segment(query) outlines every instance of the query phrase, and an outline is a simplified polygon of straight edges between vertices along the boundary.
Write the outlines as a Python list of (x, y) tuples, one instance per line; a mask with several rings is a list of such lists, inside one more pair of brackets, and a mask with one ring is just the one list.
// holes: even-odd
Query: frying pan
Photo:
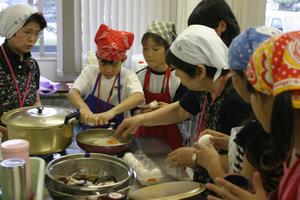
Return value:
[[(128, 150), (132, 142), (133, 137), (122, 138), (122, 139), (123, 140), (119, 141), (112, 139), (112, 138), (114, 134), (115, 130), (106, 129), (100, 128), (96, 128), (98, 129), (89, 129), (81, 132), (76, 135), (76, 141), (79, 147), (87, 152), (94, 153), (102, 153), (106, 154), (113, 155), (125, 152), (127, 150)], [(108, 141), (114, 141), (117, 142), (113, 144)]]

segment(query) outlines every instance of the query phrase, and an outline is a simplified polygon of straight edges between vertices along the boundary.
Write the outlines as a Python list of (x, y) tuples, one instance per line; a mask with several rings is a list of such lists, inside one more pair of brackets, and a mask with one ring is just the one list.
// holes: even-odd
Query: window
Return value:
[(128, 52), (127, 67), (131, 69), (132, 65), (131, 60), (132, 56), (142, 53), (140, 41), (143, 34), (148, 24), (154, 19), (172, 21), (176, 23), (180, 22), (178, 28), (179, 33), (186, 24), (186, 20), (189, 13), (186, 9), (190, 8), (185, 5), (194, 2), (192, 8), (200, 1), (198, 0), (140, 0), (0, 0), (0, 10), (10, 5), (21, 3), (32, 5), (38, 11), (42, 11), (47, 21), (48, 26), (44, 31), (42, 36), (33, 49), (33, 56), (39, 63), (41, 74), (47, 78), (54, 81), (61, 80), (74, 80), (78, 75), (83, 67), (83, 63), (85, 63), (86, 56), (90, 51), (95, 52), (94, 36), (100, 24), (104, 23), (116, 29), (131, 31), (135, 33), (135, 39), (133, 47)]
[(282, 31), (283, 31), (282, 20), (278, 18), (273, 18), (272, 20), (271, 27), (277, 28), (278, 29)]
[(291, 0), (287, 1), (277, 0), (267, 0), (266, 8), (266, 12), (265, 25), (277, 28), (283, 31), (284, 32), (298, 30), (300, 29), (300, 4), (298, 0)]
[[(0, 10), (1, 10), (11, 5), (22, 3), (20, 4), (27, 4), (32, 6), (37, 11), (42, 12), (46, 20), (48, 25), (46, 29), (44, 29), (43, 33), (32, 50), (31, 52), (39, 55), (42, 56), (46, 54), (55, 54), (57, 50), (57, 28), (56, 5), (56, 0), (0, 0)], [(5, 38), (1, 37), (0, 38), (1, 45), (4, 42)]]

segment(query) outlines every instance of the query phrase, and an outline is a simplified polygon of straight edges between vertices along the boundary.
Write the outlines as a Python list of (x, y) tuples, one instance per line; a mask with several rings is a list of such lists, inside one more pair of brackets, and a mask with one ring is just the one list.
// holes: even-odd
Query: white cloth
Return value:
[(0, 12), (0, 35), (8, 39), (12, 37), (19, 29), (21, 29), (27, 20), (34, 12), (33, 8), (25, 4), (18, 4), (8, 7)]
[(227, 56), (228, 52), (228, 48), (217, 34), (214, 29), (201, 25), (191, 25), (182, 32), (176, 39), (172, 44), (170, 48), (171, 52), (177, 57), (183, 61), (193, 65), (197, 65), (201, 64), (216, 68), (217, 70), (214, 76), (214, 81), (218, 79), (221, 74), (222, 69), (229, 69), (228, 66)]
[[(159, 75), (151, 72), (150, 79), (149, 91), (155, 93), (161, 93), (162, 86), (164, 77), (164, 74)], [(175, 94), (180, 84), (180, 79), (175, 75), (175, 71), (174, 69), (171, 73), (169, 81), (169, 90), (171, 98), (171, 100), (173, 100), (175, 96)], [(139, 71), (137, 74), (140, 81), (143, 86), (144, 83), (145, 75), (147, 71), (147, 68), (143, 68), (145, 69)]]
[(241, 127), (235, 127), (231, 129), (231, 132), (228, 147), (228, 161), (229, 173), (241, 173), (242, 168), (243, 164), (243, 158), (244, 154), (243, 149), (236, 144), (235, 141), (234, 141), (237, 135), (243, 127), (244, 126), (239, 126)]
[[(99, 73), (99, 69), (98, 65), (87, 65), (82, 71), (79, 77), (75, 81), (72, 87), (80, 91), (80, 94), (86, 97), (92, 92), (97, 79)], [(125, 99), (134, 93), (139, 92), (143, 93), (143, 89), (137, 76), (132, 70), (126, 69), (122, 66), (120, 75), (121, 81), (120, 80), (121, 88), (121, 101)], [(110, 90), (113, 84), (115, 77), (110, 79), (106, 79), (103, 75), (101, 78), (100, 99), (105, 101), (109, 95)], [(109, 103), (115, 105), (119, 104), (118, 97), (117, 81), (116, 83)], [(129, 117), (131, 112), (127, 111), (129, 112), (125, 112), (125, 117)], [(98, 91), (98, 87), (95, 91), (94, 96), (97, 97)]]

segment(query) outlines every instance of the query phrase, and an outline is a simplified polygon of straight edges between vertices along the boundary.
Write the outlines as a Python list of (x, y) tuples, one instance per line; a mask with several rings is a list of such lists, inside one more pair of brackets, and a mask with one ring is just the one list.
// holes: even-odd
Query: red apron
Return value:
[(298, 157), (298, 159), (292, 166), (288, 167), (288, 162), (284, 163), (286, 164), (284, 174), (280, 182), (279, 188), (278, 199), (279, 200), (295, 200), (300, 199), (300, 197), (296, 195), (300, 194), (299, 193), (298, 188), (299, 190), (300, 178), (300, 160)]
[[(177, 148), (182, 147), (182, 138), (180, 130), (178, 128), (177, 124), (170, 124), (172, 125), (167, 125), (148, 127), (143, 126), (139, 127), (137, 131), (136, 132), (136, 136), (144, 136), (159, 137), (165, 139), (165, 140), (173, 150)], [(151, 71), (148, 69), (145, 76), (144, 84), (144, 88), (143, 88), (145, 96), (146, 102), (148, 104), (151, 102), (155, 100), (159, 102), (163, 102), (170, 103), (172, 102), (171, 97), (169, 93), (169, 80), (171, 72), (170, 68), (167, 68), (164, 79), (161, 93), (153, 93), (149, 91), (149, 87)]]

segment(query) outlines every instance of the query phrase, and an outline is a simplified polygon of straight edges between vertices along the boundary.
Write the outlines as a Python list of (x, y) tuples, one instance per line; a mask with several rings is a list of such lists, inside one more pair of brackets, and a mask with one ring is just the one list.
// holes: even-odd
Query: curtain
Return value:
[(176, 10), (177, 12), (177, 1), (171, 0), (96, 0), (82, 0), (82, 33), (83, 31), (82, 42), (83, 57), (84, 59), (89, 52), (94, 52), (96, 48), (94, 41), (94, 37), (97, 30), (101, 23), (104, 23), (114, 29), (134, 32), (135, 36), (134, 42), (132, 48), (127, 53), (127, 58), (126, 67), (130, 68), (132, 54), (133, 55), (142, 53), (141, 39), (148, 25), (155, 19), (166, 21), (171, 21), (176, 23), (177, 17)]
[[(189, 15), (193, 9), (201, 0), (139, 0), (82, 0), (82, 13), (83, 47), (83, 52), (85, 56), (90, 50), (95, 50), (94, 40), (94, 36), (100, 24), (104, 23), (115, 29), (130, 31), (134, 32), (135, 36), (134, 44), (132, 48), (128, 53), (129, 58), (134, 54), (140, 54), (142, 49), (140, 42), (142, 36), (148, 24), (155, 19), (176, 22), (178, 34), (187, 27), (187, 20)], [(265, 16), (266, 0), (226, 0), (231, 7), (236, 16), (242, 31), (251, 26), (265, 25)]]
[(178, 33), (182, 32), (187, 26), (187, 21), (190, 14), (199, 2), (203, 1), (201, 0), (177, 0), (177, 27)]
[(265, 18), (266, 4), (266, 0), (227, 0), (225, 1), (229, 4), (233, 11), (239, 23), (241, 30), (242, 31), (246, 30), (248, 27), (253, 26), (261, 26), (265, 25)]

